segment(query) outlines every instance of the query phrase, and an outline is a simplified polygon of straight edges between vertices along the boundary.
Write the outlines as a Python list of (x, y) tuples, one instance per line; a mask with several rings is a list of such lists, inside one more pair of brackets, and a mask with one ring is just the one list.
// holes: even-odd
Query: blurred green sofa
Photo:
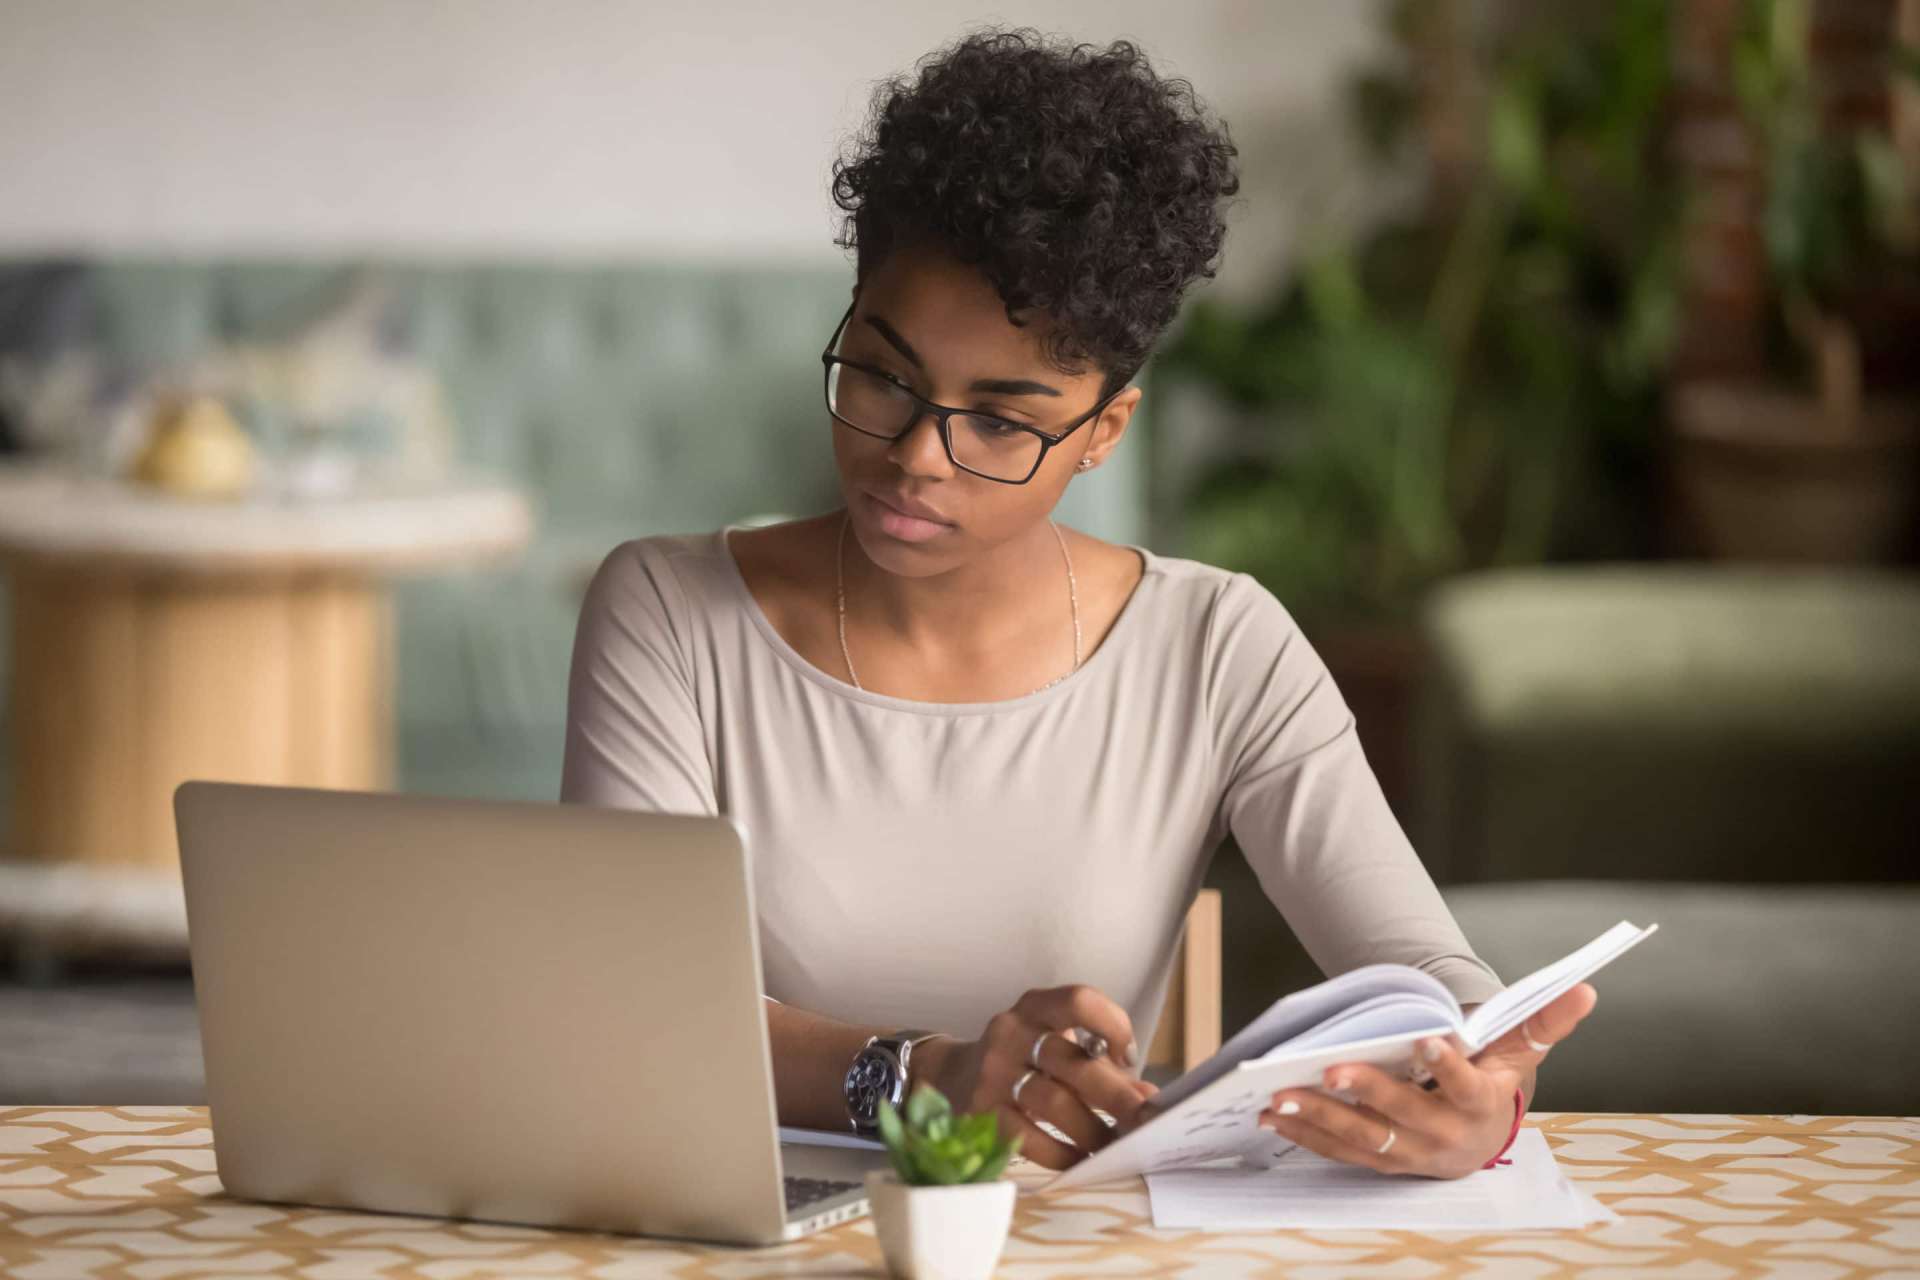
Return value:
[(1433, 595), (1425, 619), (1429, 666), (1414, 837), (1476, 950), (1508, 980), (1549, 962), (1623, 917), (1663, 929), (1596, 980), (1601, 1000), (1591, 1021), (1544, 1069), (1541, 1106), (1556, 1109), (1913, 1114), (1920, 1111), (1920, 866), (1920, 576), (1885, 572), (1661, 564), (1500, 571), (1458, 578)]
[[(176, 364), (217, 343), (283, 338), (333, 311), (371, 275), (383, 289), (379, 341), (438, 376), (453, 410), (460, 461), (520, 483), (534, 498), (540, 526), (529, 552), (513, 566), (402, 579), (396, 583), (398, 785), (411, 791), (533, 799), (557, 797), (572, 635), (587, 574), (618, 541), (650, 533), (703, 531), (760, 515), (823, 512), (837, 501), (818, 356), (848, 300), (852, 268), (681, 265), (642, 261), (270, 261), (114, 258), (74, 262), (0, 258), (0, 330), (18, 352), (88, 345), (132, 378)], [(1061, 518), (1102, 537), (1139, 541), (1144, 537), (1144, 474), (1137, 448), (1072, 485)]]

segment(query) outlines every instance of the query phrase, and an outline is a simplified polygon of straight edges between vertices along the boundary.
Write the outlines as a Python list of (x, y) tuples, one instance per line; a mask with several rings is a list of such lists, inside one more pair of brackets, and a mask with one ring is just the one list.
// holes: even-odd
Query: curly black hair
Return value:
[(1064, 373), (1078, 374), (1090, 363), (1106, 372), (1103, 397), (1131, 381), (1173, 319), (1189, 284), (1214, 275), (1225, 235), (1224, 202), (1240, 189), (1227, 125), (1210, 117), (1186, 79), (1159, 77), (1140, 48), (1122, 39), (1104, 49), (1050, 39), (1030, 28), (978, 31), (919, 60), (917, 82), (898, 77), (881, 82), (863, 133), (833, 166), (833, 199), (844, 214), (836, 244), (854, 251), (860, 280), (898, 246), (927, 241), (985, 274), (1004, 302), (1010, 323), (1023, 326), (1028, 308), (1052, 319), (1042, 340), (1043, 358)]

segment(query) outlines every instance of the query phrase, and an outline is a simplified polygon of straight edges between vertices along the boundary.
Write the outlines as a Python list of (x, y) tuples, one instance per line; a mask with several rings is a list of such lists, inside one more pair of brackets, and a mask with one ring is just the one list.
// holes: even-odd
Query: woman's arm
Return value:
[(1318, 655), (1277, 600), (1252, 578), (1237, 574), (1215, 601), (1206, 644), (1205, 695), (1220, 796), (1220, 824), (1232, 832), (1265, 891), (1318, 966), (1330, 977), (1370, 963), (1401, 962), (1440, 979), (1462, 1004), (1480, 1003), (1503, 989), (1498, 977), (1474, 954), (1390, 809), (1362, 751), (1352, 715)]
[(568, 710), (560, 795), (561, 802), (682, 814), (714, 815), (718, 812), (714, 780), (695, 694), (693, 668), (686, 641), (687, 609), (671, 567), (658, 545), (635, 539), (615, 547), (603, 560), (587, 587), (576, 629), (569, 677)]
[[(690, 618), (676, 577), (658, 545), (633, 540), (616, 547), (602, 560), (585, 593), (573, 647), (560, 801), (659, 812), (711, 815), (718, 812), (715, 784), (695, 692), (695, 677), (686, 639)], [(848, 1126), (843, 1089), (845, 1072), (869, 1037), (892, 1029), (847, 1025), (767, 998), (764, 1002), (780, 1120), (793, 1126), (845, 1130)]]
[[(1207, 696), (1222, 792), (1222, 815), (1272, 900), (1320, 967), (1331, 976), (1368, 963), (1398, 962), (1419, 968), (1440, 980), (1464, 1006), (1476, 1005), (1502, 989), (1498, 978), (1472, 951), (1386, 802), (1359, 744), (1353, 718), (1322, 663), (1275, 598), (1251, 580), (1239, 575), (1217, 601), (1209, 635)], [(1349, 1063), (1328, 1069), (1321, 1090), (1287, 1090), (1276, 1093), (1261, 1123), (1319, 1153), (1388, 1171), (1455, 1177), (1479, 1167), (1515, 1132), (1517, 1098), (1532, 1098), (1538, 1062), (1591, 1010), (1593, 990), (1583, 984), (1470, 1062), (1443, 1040), (1421, 1046), (1422, 1058), (1438, 1087), (1424, 1090), (1369, 1067)]]
[[(844, 1079), (857, 1054), (872, 1036), (892, 1034), (895, 1028), (851, 1025), (770, 999), (764, 1001), (773, 1062), (777, 1108), (781, 1124), (817, 1129), (846, 1131), (851, 1126), (844, 1093)], [(908, 1090), (924, 1078), (925, 1051), (937, 1041), (923, 1043), (909, 1059)]]

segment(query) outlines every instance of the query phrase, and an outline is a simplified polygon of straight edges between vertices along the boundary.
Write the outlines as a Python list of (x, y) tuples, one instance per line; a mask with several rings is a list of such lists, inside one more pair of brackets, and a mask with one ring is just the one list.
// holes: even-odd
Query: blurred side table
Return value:
[(338, 500), (207, 502), (175, 498), (38, 464), (0, 464), (0, 561), (11, 587), (14, 826), (3, 847), (9, 859), (88, 865), (119, 876), (138, 866), (178, 883), (171, 791), (187, 777), (373, 790), (390, 785), (393, 755), (391, 603), (381, 581), (385, 574), (511, 556), (526, 545), (533, 513), (520, 491), (491, 482), (455, 481), (439, 487), (370, 489)]

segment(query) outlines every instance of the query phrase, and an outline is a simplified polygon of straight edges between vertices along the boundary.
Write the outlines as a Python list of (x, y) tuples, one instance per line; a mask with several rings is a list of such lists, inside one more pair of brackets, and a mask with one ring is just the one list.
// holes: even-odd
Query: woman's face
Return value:
[[(1098, 369), (1067, 376), (1047, 364), (1040, 350), (1039, 318), (1023, 329), (1012, 326), (997, 292), (980, 272), (929, 249), (899, 248), (871, 270), (860, 288), (835, 354), (884, 371), (934, 403), (1033, 425), (1053, 436), (1093, 408), (1100, 396), (1103, 375)], [(840, 483), (854, 533), (872, 562), (896, 574), (924, 577), (952, 569), (1030, 530), (1051, 512), (1083, 456), (1098, 461), (1116, 444), (1141, 392), (1129, 387), (1046, 456), (1027, 484), (1003, 484), (956, 467), (947, 455), (933, 416), (925, 413), (895, 440), (878, 439), (833, 422), (832, 436)]]

